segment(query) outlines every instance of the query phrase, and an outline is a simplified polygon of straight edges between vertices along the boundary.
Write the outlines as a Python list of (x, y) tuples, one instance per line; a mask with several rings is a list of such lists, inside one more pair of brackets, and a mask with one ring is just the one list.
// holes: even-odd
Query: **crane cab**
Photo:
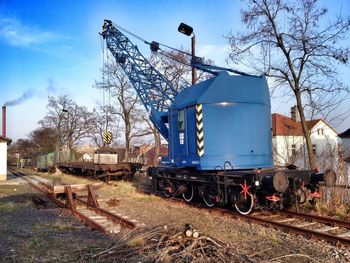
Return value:
[(180, 92), (176, 97), (168, 112), (169, 124), (169, 156), (165, 164), (178, 167), (195, 167), (200, 170), (215, 170), (222, 167), (226, 161), (230, 162), (234, 169), (249, 169), (271, 167), (273, 162), (272, 157), (270, 106), (269, 92), (265, 77), (229, 75), (226, 71), (222, 71), (215, 77), (192, 86)]

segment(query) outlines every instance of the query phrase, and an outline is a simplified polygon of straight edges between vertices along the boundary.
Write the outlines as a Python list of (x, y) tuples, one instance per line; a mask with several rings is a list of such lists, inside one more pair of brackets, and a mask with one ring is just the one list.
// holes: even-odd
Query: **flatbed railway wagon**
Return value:
[(141, 168), (142, 164), (138, 163), (128, 162), (118, 162), (118, 154), (109, 149), (110, 150), (99, 150), (95, 152), (93, 157), (93, 161), (82, 161), (68, 162), (58, 163), (57, 166), (61, 171), (77, 175), (86, 176), (92, 176), (96, 178), (101, 179), (108, 181), (119, 178), (129, 178), (133, 176), (137, 170)]

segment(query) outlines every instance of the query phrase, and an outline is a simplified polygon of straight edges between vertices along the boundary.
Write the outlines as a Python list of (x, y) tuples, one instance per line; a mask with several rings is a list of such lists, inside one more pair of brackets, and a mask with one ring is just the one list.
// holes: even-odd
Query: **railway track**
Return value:
[[(234, 218), (240, 218), (250, 222), (253, 222), (274, 227), (286, 231), (302, 235), (308, 237), (326, 241), (338, 245), (350, 246), (350, 222), (332, 218), (303, 213), (299, 213), (285, 210), (272, 213), (273, 212), (256, 212), (250, 215), (243, 215), (226, 208), (222, 208), (218, 207), (208, 208), (203, 204), (194, 202), (189, 203), (182, 199), (171, 197), (168, 201), (185, 204), (201, 209), (206, 209), (212, 213), (216, 213), (221, 215), (225, 215)], [(138, 192), (146, 194), (154, 194), (151, 192), (143, 190), (138, 190)]]
[[(59, 193), (57, 193), (57, 189), (47, 180), (38, 176), (30, 176), (18, 171), (11, 171), (11, 173), (27, 182), (32, 188), (48, 197), (52, 202), (61, 207), (70, 209), (71, 213), (92, 228), (101, 232), (115, 234), (120, 232), (122, 228), (134, 229), (135, 228), (144, 225), (142, 224), (138, 224), (136, 220), (129, 219), (128, 217), (120, 214), (116, 211), (110, 211), (100, 207), (96, 198), (93, 185), (65, 185), (59, 186)], [(87, 200), (80, 197), (76, 197), (75, 192), (84, 190), (88, 190), (88, 196)], [(65, 200), (57, 197), (58, 194), (65, 196)]]
[[(265, 225), (269, 225), (283, 230), (326, 241), (335, 244), (339, 244), (347, 246), (350, 246), (350, 222), (335, 219), (327, 217), (323, 217), (315, 215), (291, 212), (289, 211), (279, 211), (275, 213), (265, 213), (259, 212), (248, 215), (243, 215), (236, 213), (234, 215), (249, 221), (253, 221)], [(226, 209), (225, 214), (229, 213)]]

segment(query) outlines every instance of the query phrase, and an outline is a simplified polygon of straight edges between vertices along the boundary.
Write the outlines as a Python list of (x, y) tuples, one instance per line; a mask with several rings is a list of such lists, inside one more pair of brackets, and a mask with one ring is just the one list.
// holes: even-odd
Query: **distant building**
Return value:
[[(296, 107), (292, 107), (291, 118), (277, 113), (272, 114), (272, 124), (273, 138), (274, 164), (278, 166), (284, 166), (292, 163), (300, 168), (308, 169), (308, 160), (306, 144), (300, 120), (297, 112)], [(322, 119), (312, 120), (306, 121), (307, 127), (310, 133), (313, 150), (316, 158), (316, 165), (319, 170), (324, 170), (331, 167), (336, 170), (338, 151), (338, 139), (336, 131)]]
[(159, 165), (160, 161), (160, 158), (168, 155), (168, 147), (167, 147), (163, 145), (160, 146), (160, 152), (159, 156), (156, 156), (156, 151), (155, 146), (148, 145), (144, 145), (140, 147), (140, 158), (142, 163), (146, 166), (152, 166)]
[(342, 148), (343, 146), (344, 159), (350, 159), (350, 128), (348, 129), (342, 133), (341, 133), (338, 135), (341, 140)]
[(94, 146), (88, 145), (84, 145), (86, 146), (79, 146), (75, 148), (75, 150), (76, 152), (84, 154), (85, 153), (92, 154), (99, 148)]
[(344, 168), (343, 166), (344, 172), (347, 175), (348, 181), (347, 181), (349, 184), (350, 180), (350, 139), (350, 128), (348, 129), (342, 133), (341, 133), (338, 135), (341, 140), (342, 151), (340, 152), (341, 156), (344, 161)]
[(2, 180), (6, 180), (7, 178), (7, 147), (12, 141), (12, 140), (6, 137), (0, 136), (0, 181)]
[(92, 153), (88, 154), (90, 153), (84, 153), (82, 157), (82, 160), (85, 162), (89, 162), (93, 161), (93, 154)]

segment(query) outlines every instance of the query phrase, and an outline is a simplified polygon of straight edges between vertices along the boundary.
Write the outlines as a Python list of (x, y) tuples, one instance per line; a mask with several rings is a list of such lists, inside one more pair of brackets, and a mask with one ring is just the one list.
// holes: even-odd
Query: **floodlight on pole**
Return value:
[[(184, 23), (181, 23), (178, 28), (178, 30), (179, 32), (188, 36), (193, 35), (191, 39), (191, 48), (192, 62), (195, 58), (195, 35), (192, 27)], [(196, 70), (193, 66), (192, 68), (192, 84), (195, 84), (196, 82)]]
[(186, 24), (182, 23), (181, 23), (178, 28), (178, 30), (179, 32), (184, 34), (188, 36), (190, 36), (193, 32), (193, 28), (190, 26)]

